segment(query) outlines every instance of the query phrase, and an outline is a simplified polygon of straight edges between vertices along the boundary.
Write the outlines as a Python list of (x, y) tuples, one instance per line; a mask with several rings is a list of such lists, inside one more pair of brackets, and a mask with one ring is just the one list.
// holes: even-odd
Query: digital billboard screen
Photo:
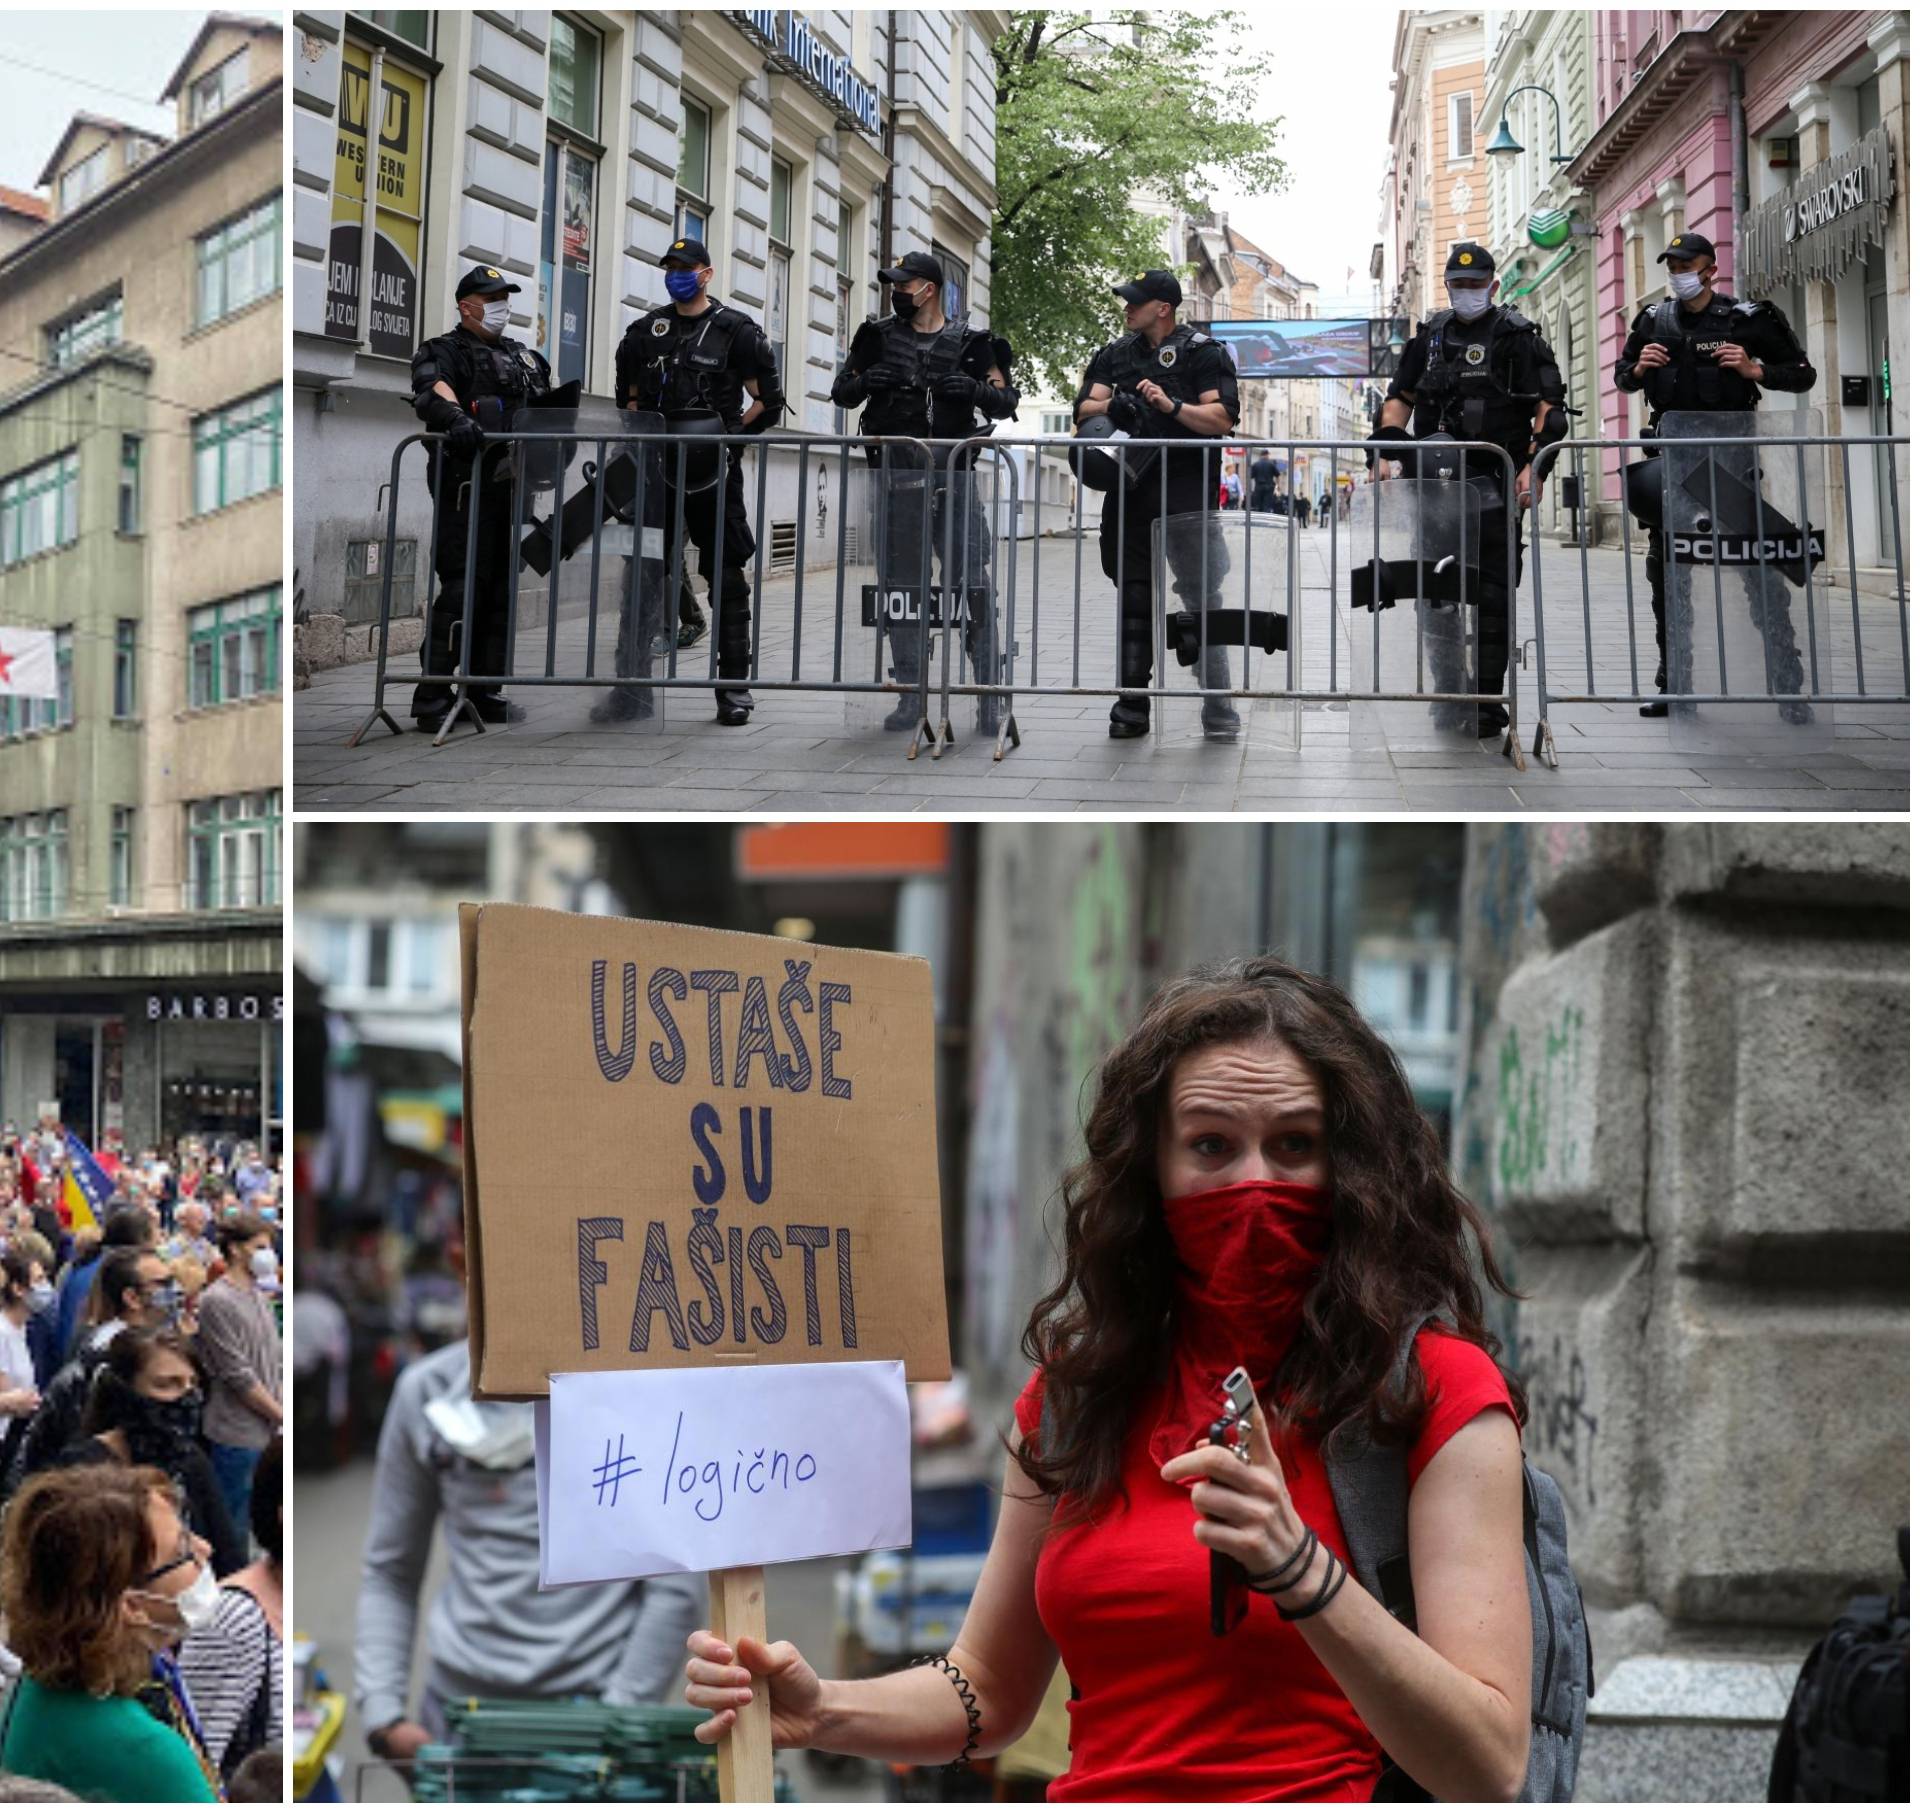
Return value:
[(1392, 375), (1392, 329), (1405, 336), (1405, 323), (1360, 317), (1356, 319), (1224, 320), (1203, 323), (1204, 329), (1224, 344), (1235, 361), (1240, 377), (1247, 380), (1326, 377), (1362, 379)]

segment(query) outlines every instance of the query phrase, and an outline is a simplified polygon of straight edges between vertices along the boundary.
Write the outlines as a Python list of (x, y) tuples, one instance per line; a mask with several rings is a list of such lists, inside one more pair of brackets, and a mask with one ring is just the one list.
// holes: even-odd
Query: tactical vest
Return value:
[(912, 375), (912, 388), (877, 393), (866, 403), (861, 422), (863, 433), (926, 436), (943, 439), (964, 438), (973, 434), (976, 417), (971, 404), (933, 396), (930, 387), (940, 377), (963, 370), (984, 380), (988, 364), (971, 356), (987, 345), (988, 335), (959, 321), (947, 321), (935, 335), (919, 334), (900, 317), (872, 318), (869, 324), (879, 329), (883, 343), (882, 362)]
[(756, 330), (752, 317), (737, 309), (714, 302), (689, 330), (671, 304), (651, 311), (628, 329), (638, 363), (637, 384), (641, 409), (714, 411), (725, 420), (729, 433), (737, 431), (745, 406), (744, 384), (735, 367), (733, 349), (737, 335)]
[(1667, 297), (1651, 308), (1650, 338), (1667, 349), (1669, 364), (1647, 370), (1642, 388), (1656, 415), (1670, 411), (1745, 411), (1753, 408), (1759, 397), (1759, 386), (1716, 363), (1717, 349), (1731, 343), (1746, 349), (1745, 337), (1755, 311), (1716, 291), (1704, 309), (1690, 314), (1675, 298)]
[(1496, 308), (1488, 333), (1470, 339), (1450, 334), (1455, 311), (1442, 307), (1424, 325), (1428, 360), (1415, 388), (1414, 433), (1418, 438), (1442, 430), (1458, 439), (1494, 442), (1522, 456), (1530, 437), (1534, 411), (1540, 395), (1537, 375), (1524, 353), (1535, 329), (1517, 310)]
[[(1191, 324), (1180, 323), (1154, 348), (1142, 333), (1129, 334), (1109, 348), (1108, 367), (1114, 392), (1131, 391), (1141, 380), (1151, 380), (1177, 403), (1198, 403), (1204, 390), (1213, 387), (1204, 368), (1213, 365), (1205, 350), (1218, 345), (1209, 335)], [(1156, 412), (1151, 425), (1151, 439), (1218, 439)]]
[(454, 387), (463, 410), (482, 399), (498, 397), (510, 410), (537, 401), (551, 389), (544, 363), (535, 351), (509, 338), (488, 342), (475, 335), (457, 330), (438, 338), (450, 347), (462, 379)]

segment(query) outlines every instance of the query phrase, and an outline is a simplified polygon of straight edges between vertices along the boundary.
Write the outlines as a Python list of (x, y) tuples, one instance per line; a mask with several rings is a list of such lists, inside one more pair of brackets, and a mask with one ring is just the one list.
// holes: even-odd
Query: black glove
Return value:
[(865, 389), (871, 395), (891, 391), (913, 388), (911, 376), (898, 367), (883, 362), (866, 369), (862, 376)]
[(1009, 420), (1014, 417), (1019, 403), (1019, 394), (1010, 387), (1000, 387), (983, 382), (978, 404), (982, 414), (992, 421)]
[(1405, 427), (1380, 426), (1373, 429), (1367, 445), (1366, 462), (1369, 471), (1373, 471), (1381, 457), (1397, 457), (1398, 448), (1391, 443), (1412, 443), (1413, 437)]
[(1148, 425), (1148, 409), (1135, 393), (1117, 392), (1107, 400), (1106, 413), (1118, 429), (1131, 436), (1138, 436), (1146, 430)]
[(934, 393), (945, 400), (977, 404), (981, 401), (981, 393), (988, 387), (980, 381), (961, 372), (952, 372), (939, 377), (932, 386)]
[(478, 448), (487, 439), (482, 425), (472, 416), (463, 412), (456, 412), (447, 420), (444, 430), (450, 447), (470, 451)]

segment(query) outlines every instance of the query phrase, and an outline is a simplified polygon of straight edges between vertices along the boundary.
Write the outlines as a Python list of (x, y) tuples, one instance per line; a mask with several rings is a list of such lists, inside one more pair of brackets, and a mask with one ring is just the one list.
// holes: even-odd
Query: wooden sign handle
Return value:
[[(771, 1803), (774, 1798), (772, 1730), (769, 1689), (763, 1676), (754, 1678), (752, 1703), (740, 1708), (734, 1724), (718, 1744), (719, 1789), (722, 1802)], [(764, 1571), (760, 1566), (744, 1566), (709, 1571), (710, 1628), (734, 1646), (748, 1636), (763, 1646), (767, 1641)]]

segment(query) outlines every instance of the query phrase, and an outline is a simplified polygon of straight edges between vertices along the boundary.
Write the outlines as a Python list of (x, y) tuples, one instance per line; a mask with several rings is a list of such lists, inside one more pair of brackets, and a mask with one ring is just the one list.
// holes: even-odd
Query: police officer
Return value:
[[(422, 676), (410, 708), (419, 728), (436, 730), (452, 701), (451, 687), (433, 676), (454, 672), (458, 662), (470, 509), (476, 512), (471, 663), (474, 672), (497, 674), (505, 672), (510, 591), (517, 568), (514, 535), (511, 443), (484, 450), (476, 475), (473, 457), (490, 432), (510, 431), (517, 410), (547, 400), (553, 391), (548, 363), (540, 353), (507, 336), (509, 296), (520, 289), (492, 266), (476, 266), (459, 279), (455, 293), (460, 322), (451, 332), (423, 341), (412, 361), (413, 409), (425, 426), (447, 440), (428, 449), (428, 487), (437, 500), (434, 566), (439, 581), (422, 649)], [(521, 707), (501, 697), (498, 685), (469, 688), (469, 698), (485, 723), (518, 722), (526, 716)]]
[[(943, 271), (931, 254), (914, 251), (878, 273), (891, 290), (890, 314), (870, 319), (857, 332), (829, 394), (841, 409), (863, 404), (861, 432), (928, 440), (966, 440), (983, 431), (979, 422), (1012, 421), (1020, 398), (1011, 385), (1012, 352), (1009, 342), (945, 316)], [(930, 473), (932, 553), (940, 559), (942, 593), (967, 600), (967, 645), (978, 684), (994, 679), (997, 611), (989, 589), (984, 611), (972, 611), (973, 593), (990, 587), (988, 524), (973, 472), (978, 452), (963, 452), (949, 484), (946, 449), (936, 449)], [(912, 587), (933, 570), (920, 541), (929, 520), (920, 503), (917, 482), (900, 476), (925, 469), (920, 449), (897, 445), (871, 445), (868, 463), (879, 475), (875, 496), (877, 575), (881, 588)], [(918, 688), (922, 629), (917, 622), (887, 623), (893, 680)], [(917, 729), (922, 716), (917, 696), (904, 694), (884, 721), (887, 729)], [(945, 566), (950, 519), (955, 554), (964, 567), (964, 586), (957, 588)], [(991, 702), (983, 700), (980, 723), (990, 729), (995, 716)]]
[(1487, 452), (1465, 454), (1464, 473), (1480, 494), (1478, 569), (1476, 689), (1486, 701), (1476, 710), (1476, 735), (1495, 736), (1509, 725), (1504, 703), (1512, 603), (1520, 572), (1525, 532), (1517, 528), (1509, 572), (1508, 524), (1531, 503), (1531, 458), (1566, 435), (1565, 386), (1550, 349), (1534, 324), (1518, 311), (1495, 300), (1498, 284), (1492, 256), (1476, 242), (1454, 244), (1443, 269), (1450, 302), (1427, 318), (1406, 345), (1375, 430), (1369, 458), (1381, 451), (1375, 476), (1387, 477), (1393, 452), (1379, 444), (1438, 436), (1460, 441), (1488, 441), (1505, 449), (1515, 468), (1510, 496), (1500, 462)]
[[(1656, 438), (1665, 412), (1745, 412), (1754, 409), (1762, 388), (1802, 393), (1812, 388), (1817, 375), (1783, 313), (1770, 301), (1738, 302), (1714, 289), (1715, 248), (1707, 237), (1690, 231), (1673, 237), (1657, 258), (1668, 267), (1670, 296), (1639, 311), (1613, 374), (1618, 389), (1643, 392), (1653, 410), (1650, 432)], [(1650, 532), (1646, 568), (1650, 585), (1659, 658), (1654, 691), (1667, 691), (1666, 545), (1660, 468), (1649, 460), (1628, 468), (1628, 507)], [(1779, 693), (1798, 693), (1804, 680), (1783, 579), (1767, 573), (1764, 605), (1756, 599), (1755, 614), (1762, 621), (1770, 688)], [(1795, 724), (1811, 720), (1811, 707), (1802, 699), (1782, 700), (1781, 715)], [(1640, 708), (1643, 717), (1667, 717), (1668, 703), (1663, 698)], [(1681, 690), (1690, 690), (1690, 676), (1684, 676)]]
[[(1125, 303), (1126, 334), (1098, 350), (1086, 369), (1076, 403), (1075, 422), (1085, 424), (1105, 415), (1128, 437), (1193, 442), (1194, 451), (1165, 449), (1165, 510), (1170, 516), (1217, 510), (1222, 442), (1240, 416), (1236, 369), (1227, 351), (1204, 331), (1176, 319), (1183, 295), (1172, 273), (1151, 269), (1112, 291)], [(1107, 489), (1099, 522), (1102, 571), (1118, 585), (1121, 608), (1120, 680), (1123, 688), (1151, 684), (1154, 661), (1153, 527), (1162, 509), (1162, 462), (1159, 450), (1144, 450), (1123, 468), (1124, 480)], [(1109, 736), (1132, 739), (1147, 734), (1151, 701), (1143, 693), (1122, 691), (1110, 712)], [(1214, 609), (1213, 598), (1202, 596), (1202, 573), (1184, 558), (1172, 563), (1174, 590), (1188, 611)], [(1237, 734), (1240, 718), (1229, 699), (1203, 697), (1202, 722), (1206, 735), (1223, 738)], [(1207, 536), (1205, 585), (1217, 591), (1228, 563), (1224, 533)], [(1200, 683), (1207, 688), (1232, 685), (1227, 649), (1210, 645)]]
[[(624, 408), (662, 412), (669, 430), (696, 436), (761, 432), (779, 420), (786, 406), (772, 346), (762, 329), (744, 311), (713, 301), (707, 293), (714, 272), (706, 248), (698, 239), (680, 238), (671, 243), (661, 260), (671, 301), (638, 318), (627, 330), (616, 351), (616, 397)], [(696, 548), (715, 614), (716, 671), (723, 680), (743, 681), (751, 671), (752, 594), (743, 568), (756, 549), (745, 507), (740, 448), (727, 448), (723, 478), (715, 445), (697, 440), (686, 446), (683, 483), (681, 448), (665, 447), (668, 535), (678, 519)], [(753, 705), (751, 694), (738, 685), (716, 690), (717, 722), (735, 726), (747, 724)], [(715, 487), (725, 484), (720, 534), (716, 537)]]

